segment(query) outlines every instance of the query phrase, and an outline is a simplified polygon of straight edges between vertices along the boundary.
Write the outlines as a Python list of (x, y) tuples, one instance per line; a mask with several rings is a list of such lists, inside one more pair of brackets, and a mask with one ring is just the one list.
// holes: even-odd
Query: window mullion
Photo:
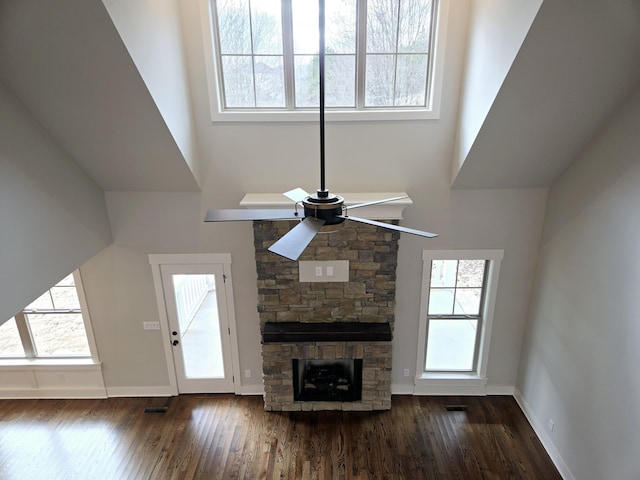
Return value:
[(249, 14), (249, 30), (250, 34), (251, 60), (251, 66), (254, 104), (254, 108), (257, 108), (257, 98), (256, 79), (255, 68), (256, 56), (254, 48), (253, 26), (252, 5), (252, 0), (248, 0)]
[(397, 105), (397, 80), (398, 72), (399, 50), (400, 23), (401, 22), (402, 0), (399, 0), (398, 2), (396, 30), (396, 34), (394, 54), (394, 61), (393, 84), (393, 94), (392, 105), (395, 106)]
[(26, 316), (23, 312), (18, 312), (15, 316), (16, 325), (20, 336), (25, 354), (26, 358), (35, 358), (37, 354), (29, 326)]
[(357, 4), (356, 46), (356, 109), (363, 109), (365, 102), (366, 74), (366, 55), (367, 11), (367, 0), (359, 0)]
[(285, 95), (285, 105), (287, 110), (295, 110), (295, 85), (294, 62), (293, 35), (292, 5), (291, 0), (282, 0), (282, 26), (283, 48), (283, 63), (284, 73)]

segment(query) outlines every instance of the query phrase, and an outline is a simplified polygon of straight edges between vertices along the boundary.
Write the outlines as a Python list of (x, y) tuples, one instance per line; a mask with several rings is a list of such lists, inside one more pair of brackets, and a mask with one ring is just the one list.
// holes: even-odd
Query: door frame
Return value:
[(238, 340), (236, 324), (231, 271), (231, 254), (149, 254), (149, 262), (151, 266), (158, 310), (162, 337), (170, 385), (171, 395), (179, 395), (176, 371), (171, 343), (170, 329), (164, 290), (162, 280), (161, 265), (222, 265), (224, 280), (224, 295), (226, 302), (229, 326), (229, 338), (231, 349), (231, 357), (234, 393), (238, 395), (240, 388), (240, 378), (238, 344)]

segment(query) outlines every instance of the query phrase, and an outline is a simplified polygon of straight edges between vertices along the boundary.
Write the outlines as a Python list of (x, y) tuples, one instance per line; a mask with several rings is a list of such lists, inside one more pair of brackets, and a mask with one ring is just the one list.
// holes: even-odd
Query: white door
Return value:
[(169, 337), (179, 393), (213, 393), (234, 392), (233, 370), (229, 320), (224, 272), (221, 264), (173, 264), (160, 266), (169, 330)]

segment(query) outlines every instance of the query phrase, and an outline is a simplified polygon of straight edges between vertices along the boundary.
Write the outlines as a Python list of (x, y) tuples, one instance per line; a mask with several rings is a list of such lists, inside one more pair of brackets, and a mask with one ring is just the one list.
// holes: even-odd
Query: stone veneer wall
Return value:
[[(298, 264), (268, 251), (268, 247), (296, 225), (298, 221), (255, 221), (254, 226), (254, 240), (258, 280), (258, 308), (262, 331), (266, 322), (389, 322), (393, 332), (395, 300), (395, 287), (399, 233), (381, 228), (353, 222), (345, 222), (338, 231), (317, 235), (298, 260), (349, 260), (349, 282), (299, 282)], [(268, 343), (262, 345), (265, 410), (374, 410), (389, 409), (391, 404), (391, 373), (392, 353), (391, 342), (307, 342), (303, 343)], [(292, 358), (323, 359), (363, 359), (363, 379), (362, 400), (358, 402), (293, 402)]]

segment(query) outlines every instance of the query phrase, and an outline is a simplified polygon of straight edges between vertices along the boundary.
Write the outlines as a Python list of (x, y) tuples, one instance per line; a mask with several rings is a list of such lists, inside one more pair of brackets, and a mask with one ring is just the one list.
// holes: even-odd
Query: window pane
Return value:
[(326, 105), (330, 107), (351, 107), (355, 106), (355, 55), (326, 55), (325, 60), (326, 80), (325, 99)]
[(319, 28), (318, 15), (318, 2), (314, 1), (310, 2), (307, 0), (293, 0), (292, 4), (293, 42), (294, 54), (317, 54), (319, 50), (319, 41), (318, 32)]
[(249, 5), (248, 0), (216, 0), (220, 41), (220, 49), (222, 54), (251, 54), (251, 33), (250, 26)]
[(319, 105), (318, 66), (318, 55), (298, 55), (294, 57), (295, 83), (295, 101), (296, 107), (316, 107)]
[(482, 287), (483, 285), (486, 264), (486, 260), (462, 260), (459, 262), (457, 286), (460, 287)]
[(73, 274), (69, 274), (55, 285), (61, 287), (66, 286), (75, 286), (75, 282), (74, 279)]
[(365, 106), (393, 106), (394, 90), (395, 60), (395, 55), (367, 55), (366, 62), (366, 71)]
[(47, 291), (27, 306), (25, 310), (51, 309), (53, 309), (53, 303), (49, 289)]
[(425, 370), (430, 371), (472, 371), (476, 342), (477, 320), (430, 319), (429, 321)]
[(396, 48), (399, 0), (369, 0), (367, 4), (367, 30), (366, 47), (367, 53), (396, 53)]
[(394, 106), (424, 106), (426, 102), (426, 85), (427, 79), (428, 55), (413, 55), (399, 55), (397, 59), (397, 67)]
[(356, 0), (335, 0), (326, 2), (325, 13), (325, 49), (327, 53), (355, 54), (356, 50), (356, 27), (357, 15)]
[(277, 55), (282, 54), (282, 36), (281, 13), (281, 4), (280, 0), (262, 0), (251, 2), (251, 28), (253, 36), (253, 54)]
[(0, 325), (0, 357), (24, 357), (25, 355), (20, 336), (16, 324), (15, 317)]
[(90, 352), (85, 330), (83, 319), (81, 314), (29, 314), (25, 315), (30, 328), (37, 353), (38, 356), (89, 356)]
[(56, 286), (51, 289), (51, 295), (53, 299), (53, 303), (54, 309), (80, 309), (80, 306), (75, 286), (62, 287)]
[(224, 78), (224, 87), (226, 103), (226, 107), (255, 107), (253, 77), (252, 60), (250, 56), (243, 57), (237, 56), (224, 56), (222, 59), (222, 66)]
[(256, 107), (285, 107), (284, 92), (284, 78), (283, 61), (281, 56), (263, 56), (255, 58)]
[(430, 287), (456, 287), (456, 276), (458, 261), (456, 260), (433, 260), (431, 266), (431, 276)]
[(456, 289), (454, 310), (453, 313), (457, 315), (480, 315), (480, 308), (482, 292), (482, 288), (464, 288), (462, 289)]
[[(355, 54), (356, 47), (357, 0), (334, 0), (326, 2), (325, 9), (325, 53)], [(319, 50), (318, 25), (318, 5), (316, 1), (302, 0), (292, 0), (293, 39), (294, 47), (294, 54), (317, 54)]]
[(449, 315), (453, 313), (455, 296), (455, 289), (451, 288), (452, 289), (431, 289), (429, 297), (428, 314), (431, 315)]
[(432, 4), (431, 0), (403, 0), (401, 3), (398, 36), (398, 52), (428, 53), (430, 40), (431, 14), (431, 8)]

